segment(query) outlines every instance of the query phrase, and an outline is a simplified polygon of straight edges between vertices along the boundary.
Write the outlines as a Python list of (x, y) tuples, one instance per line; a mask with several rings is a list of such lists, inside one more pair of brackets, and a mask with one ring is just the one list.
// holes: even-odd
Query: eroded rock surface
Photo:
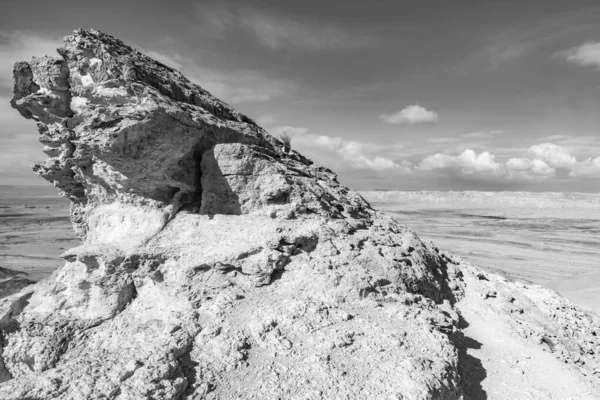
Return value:
[[(461, 318), (456, 305), (471, 288), (465, 282), (461, 262), (420, 241), (411, 231), (371, 207), (363, 198), (338, 183), (334, 172), (316, 165), (266, 133), (263, 129), (176, 72), (101, 32), (79, 30), (67, 38), (58, 58), (43, 57), (15, 65), (13, 106), (25, 117), (36, 120), (48, 159), (33, 168), (72, 201), (71, 220), (83, 244), (62, 254), (67, 262), (48, 279), (1, 300), (2, 355), (0, 361), (0, 397), (4, 399), (230, 399), (238, 398), (291, 399), (452, 399), (463, 398), (467, 378), (461, 365)], [(555, 310), (545, 310), (534, 323), (544, 326), (546, 316)], [(597, 349), (590, 345), (584, 350), (596, 352), (587, 358), (598, 358)]]

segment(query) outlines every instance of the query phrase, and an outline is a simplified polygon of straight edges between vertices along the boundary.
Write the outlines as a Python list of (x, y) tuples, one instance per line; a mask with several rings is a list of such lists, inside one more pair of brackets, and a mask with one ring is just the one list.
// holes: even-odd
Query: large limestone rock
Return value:
[(49, 279), (4, 300), (2, 372), (1, 398), (129, 399), (228, 398), (456, 398), (460, 395), (457, 355), (449, 336), (458, 320), (449, 303), (456, 297), (448, 285), (449, 268), (436, 251), (391, 219), (373, 210), (361, 197), (339, 184), (334, 173), (309, 161), (175, 71), (139, 53), (110, 36), (96, 31), (77, 31), (67, 38), (58, 58), (43, 57), (15, 65), (13, 106), (24, 116), (36, 120), (48, 159), (33, 168), (72, 200), (72, 221), (83, 245), (65, 252), (66, 264)]
[[(47, 279), (1, 300), (0, 399), (363, 399), (458, 399), (468, 385), (461, 331), (464, 323), (455, 304), (465, 295), (464, 273), (476, 276), (473, 268), (423, 242), (411, 231), (373, 209), (363, 198), (338, 183), (334, 172), (316, 165), (268, 134), (263, 129), (175, 71), (100, 32), (79, 30), (66, 38), (57, 58), (43, 57), (15, 64), (13, 105), (24, 117), (36, 120), (48, 159), (35, 165), (34, 170), (72, 201), (71, 220), (83, 244), (62, 254), (67, 263)], [(544, 320), (532, 319), (523, 322), (546, 327)], [(515, 290), (498, 280), (495, 289)]]

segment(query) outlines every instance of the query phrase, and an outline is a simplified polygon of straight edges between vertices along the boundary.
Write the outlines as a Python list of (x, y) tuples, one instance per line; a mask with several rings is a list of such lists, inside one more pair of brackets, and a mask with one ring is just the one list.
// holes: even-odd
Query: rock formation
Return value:
[[(364, 199), (337, 182), (335, 173), (311, 162), (177, 72), (101, 32), (79, 30), (67, 38), (58, 58), (42, 57), (15, 64), (13, 108), (37, 123), (48, 159), (35, 165), (35, 172), (52, 183), (71, 200), (71, 220), (83, 244), (61, 255), (67, 262), (49, 278), (1, 300), (0, 399), (230, 399), (238, 398), (291, 399), (461, 399), (469, 385), (461, 330), (465, 324), (457, 304), (470, 290), (466, 277), (474, 277), (472, 286), (506, 300), (494, 311), (510, 317), (523, 336), (572, 363), (575, 351), (585, 352), (588, 368), (600, 358), (598, 319), (565, 304), (558, 311), (532, 299), (498, 277), (477, 279), (481, 271), (420, 240), (413, 232), (372, 208)], [(580, 326), (565, 326), (575, 311), (582, 314)], [(584, 384), (594, 385), (592, 368)], [(548, 322), (564, 328), (558, 335)]]

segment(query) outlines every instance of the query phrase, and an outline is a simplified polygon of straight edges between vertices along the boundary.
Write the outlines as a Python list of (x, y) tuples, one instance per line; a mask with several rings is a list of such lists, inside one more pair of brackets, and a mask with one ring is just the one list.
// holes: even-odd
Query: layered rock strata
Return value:
[(34, 172), (55, 185), (71, 202), (71, 220), (83, 243), (61, 255), (67, 262), (49, 278), (1, 300), (0, 398), (7, 399), (208, 399), (260, 398), (311, 399), (325, 398), (456, 399), (463, 397), (466, 377), (461, 366), (460, 333), (462, 321), (456, 305), (467, 289), (460, 261), (445, 254), (387, 216), (371, 208), (362, 197), (338, 183), (335, 173), (315, 164), (270, 135), (249, 118), (237, 112), (177, 72), (101, 32), (79, 30), (66, 38), (57, 58), (43, 57), (15, 64), (13, 108), (37, 123), (48, 159), (35, 165)]

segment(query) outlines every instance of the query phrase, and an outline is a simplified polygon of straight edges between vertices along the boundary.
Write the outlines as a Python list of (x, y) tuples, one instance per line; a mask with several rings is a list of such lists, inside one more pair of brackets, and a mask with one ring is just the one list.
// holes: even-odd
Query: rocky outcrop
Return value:
[(466, 377), (461, 371), (459, 342), (461, 318), (454, 304), (466, 293), (461, 263), (420, 240), (413, 232), (373, 209), (362, 197), (338, 183), (334, 172), (316, 165), (268, 134), (263, 129), (175, 71), (101, 32), (79, 30), (67, 38), (58, 58), (43, 57), (15, 65), (13, 106), (25, 117), (36, 120), (48, 159), (35, 165), (34, 171), (53, 184), (72, 201), (71, 220), (83, 244), (62, 254), (67, 262), (49, 278), (2, 300), (0, 319), (2, 341), (0, 398), (7, 399), (119, 399), (336, 398), (461, 399)]

